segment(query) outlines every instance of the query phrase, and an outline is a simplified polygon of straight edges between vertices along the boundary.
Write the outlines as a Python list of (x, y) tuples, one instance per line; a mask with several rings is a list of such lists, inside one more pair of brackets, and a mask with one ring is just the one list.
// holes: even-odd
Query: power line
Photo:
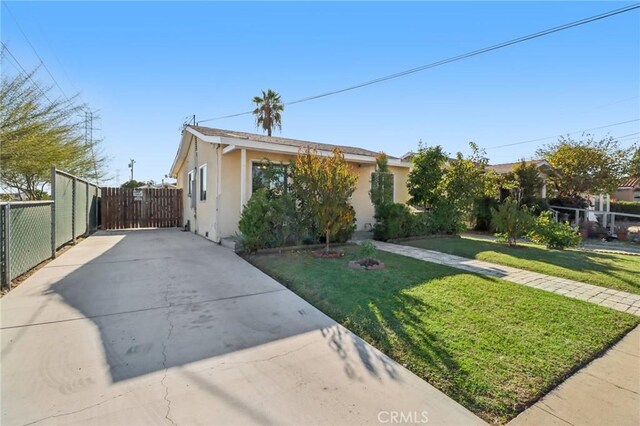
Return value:
[[(625, 121), (592, 128), (580, 130), (569, 132), (564, 132), (559, 134), (572, 134), (579, 133), (606, 128), (640, 121), (640, 119), (634, 119)], [(513, 143), (484, 148), (488, 150), (491, 149), (495, 149), (513, 146), (535, 142), (544, 141), (544, 140), (553, 139), (558, 137), (558, 135), (551, 136), (529, 140)]]
[(49, 69), (44, 61), (41, 57), (20, 25), (18, 21), (13, 13), (8, 6), (6, 2), (2, 2), (14, 22), (21, 33), (44, 68), (53, 81), (60, 91), (65, 99), (69, 102), (71, 102), (65, 92), (60, 85)]
[[(632, 5), (621, 8), (548, 29), (490, 46), (421, 66), (396, 73), (344, 88), (284, 103), (284, 105), (291, 105), (305, 102), (341, 93), (409, 75), (415, 73), (482, 54), (541, 37), (561, 31), (586, 24), (640, 8), (640, 2)], [(200, 123), (245, 115), (252, 114), (252, 110), (198, 121)]]
[(18, 71), (23, 73), (34, 85), (49, 102), (49, 103), (53, 104), (53, 101), (48, 97), (46, 93), (42, 88), (32, 77), (25, 69), (9, 49), (5, 43), (0, 41), (3, 47), (2, 52), (7, 52), (15, 62), (19, 68)]

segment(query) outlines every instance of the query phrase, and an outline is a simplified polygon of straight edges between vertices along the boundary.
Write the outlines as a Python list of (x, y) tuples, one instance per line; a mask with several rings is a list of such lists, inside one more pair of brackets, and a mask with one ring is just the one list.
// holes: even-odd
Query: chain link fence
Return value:
[(48, 259), (55, 258), (57, 249), (68, 243), (75, 243), (78, 236), (87, 235), (97, 230), (100, 222), (100, 203), (101, 191), (98, 186), (87, 181), (54, 168), (52, 172), (51, 187), (52, 200), (0, 203), (0, 282), (3, 287), (11, 288), (11, 281)]

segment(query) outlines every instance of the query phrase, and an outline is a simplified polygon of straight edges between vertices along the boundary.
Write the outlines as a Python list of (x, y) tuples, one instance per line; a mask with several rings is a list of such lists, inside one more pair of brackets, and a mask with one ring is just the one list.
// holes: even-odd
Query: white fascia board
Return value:
[(226, 154), (227, 154), (235, 150), (236, 149), (236, 145), (227, 145), (223, 150), (223, 155)]
[[(257, 151), (279, 153), (296, 155), (300, 152), (300, 148), (296, 146), (285, 145), (248, 140), (224, 137), (221, 141), (222, 144), (228, 145), (222, 153), (225, 154), (239, 148), (243, 148)], [(355, 154), (343, 153), (346, 160), (353, 162), (376, 164), (376, 159), (372, 156), (361, 155)], [(409, 168), (411, 164), (395, 159), (390, 159), (387, 163), (391, 166), (402, 167)], [(322, 156), (331, 156), (333, 152), (325, 150), (318, 150), (318, 154)], [(232, 149), (226, 149), (232, 147)]]
[(221, 143), (221, 138), (218, 136), (212, 136), (206, 135), (190, 127), (186, 127), (186, 130), (195, 136), (200, 140), (206, 142), (214, 144), (218, 144)]
[(178, 150), (175, 158), (170, 170), (169, 176), (175, 178), (177, 177), (177, 172), (178, 170), (185, 160), (187, 155), (191, 137), (191, 135), (195, 136), (201, 141), (213, 144), (220, 144), (220, 137), (214, 136), (208, 136), (201, 133), (190, 127), (186, 127), (182, 134)]

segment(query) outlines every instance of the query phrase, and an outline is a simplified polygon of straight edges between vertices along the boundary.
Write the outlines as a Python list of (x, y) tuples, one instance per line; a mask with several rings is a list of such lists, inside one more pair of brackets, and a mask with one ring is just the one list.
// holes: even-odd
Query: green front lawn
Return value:
[(378, 257), (386, 264), (386, 270), (364, 271), (347, 269), (347, 262), (358, 258), (356, 247), (345, 247), (346, 257), (338, 259), (318, 259), (305, 252), (252, 256), (251, 262), (382, 351), (486, 420), (492, 423), (505, 423), (592, 359), (640, 322), (639, 318), (595, 305), (497, 279), (479, 276), (451, 268), (379, 251)]
[(577, 250), (549, 250), (541, 246), (530, 244), (524, 244), (514, 248), (496, 242), (464, 237), (459, 239), (455, 238), (438, 238), (407, 241), (402, 244), (480, 260), (582, 282), (632, 293), (640, 294), (640, 256), (596, 253)]

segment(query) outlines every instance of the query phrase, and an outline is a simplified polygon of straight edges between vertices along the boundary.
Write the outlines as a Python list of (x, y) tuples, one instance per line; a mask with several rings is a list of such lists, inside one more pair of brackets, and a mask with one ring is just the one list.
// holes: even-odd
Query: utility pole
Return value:
[(85, 145), (90, 146), (94, 165), (94, 178), (97, 183), (98, 181), (98, 176), (97, 163), (95, 155), (93, 139), (93, 126), (94, 112), (90, 110), (85, 112)]
[(130, 164), (129, 162), (128, 166), (131, 170), (131, 176), (130, 180), (133, 181), (134, 177), (134, 165), (136, 161), (134, 159), (130, 159)]

